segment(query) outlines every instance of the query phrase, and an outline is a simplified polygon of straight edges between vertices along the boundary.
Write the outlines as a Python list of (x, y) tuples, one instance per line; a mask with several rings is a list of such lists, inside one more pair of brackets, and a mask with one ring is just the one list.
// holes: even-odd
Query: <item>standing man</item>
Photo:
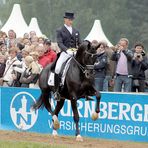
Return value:
[(60, 57), (58, 58), (55, 69), (55, 90), (56, 90), (55, 94), (55, 98), (58, 99), (59, 97), (59, 92), (58, 94), (59, 89), (59, 85), (60, 81), (59, 74), (60, 74), (62, 65), (70, 56), (67, 51), (70, 48), (75, 48), (77, 49), (81, 42), (80, 38), (80, 34), (79, 31), (72, 27), (73, 22), (74, 18), (74, 13), (70, 12), (65, 12), (64, 19), (64, 24), (61, 28), (57, 29), (57, 42), (59, 47), (61, 51)]
[(144, 47), (141, 43), (137, 43), (134, 48), (134, 56), (132, 62), (132, 72), (133, 76), (132, 81), (133, 79), (132, 84), (132, 92), (144, 92), (145, 90), (145, 72), (148, 68), (148, 59), (146, 55), (145, 54)]
[(114, 91), (117, 92), (121, 92), (123, 87), (123, 91), (126, 92), (131, 92), (132, 76), (132, 72), (131, 65), (133, 56), (133, 52), (132, 51), (128, 49), (128, 45), (129, 43), (128, 39), (124, 38), (121, 38), (119, 42), (112, 55), (111, 59), (114, 61), (116, 61), (115, 76), (115, 80)]

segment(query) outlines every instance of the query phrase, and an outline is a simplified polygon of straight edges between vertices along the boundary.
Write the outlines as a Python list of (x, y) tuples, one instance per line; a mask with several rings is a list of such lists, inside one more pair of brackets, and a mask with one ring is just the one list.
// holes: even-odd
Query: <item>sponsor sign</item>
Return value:
[[(78, 110), (80, 117), (80, 121), (79, 125), (82, 136), (98, 138), (103, 138), (121, 140), (128, 140), (133, 141), (148, 142), (148, 94), (136, 94), (114, 93), (102, 93), (102, 97), (100, 106), (100, 110), (99, 119), (95, 121), (92, 121), (91, 116), (95, 109), (95, 101), (86, 101), (82, 99), (77, 102)], [(32, 105), (39, 96), (41, 91), (37, 89), (10, 88), (1, 88), (1, 96), (0, 100), (1, 104), (0, 110), (1, 110), (1, 129), (16, 130), (22, 130), (34, 132), (47, 133), (52, 133), (52, 118), (50, 114), (44, 109), (44, 110), (33, 111), (31, 108)], [(64, 106), (59, 114), (60, 128), (57, 132), (62, 135), (75, 135), (75, 125), (73, 121), (73, 115), (70, 101), (65, 101)], [(55, 107), (56, 103), (52, 98), (51, 103), (53, 108)]]

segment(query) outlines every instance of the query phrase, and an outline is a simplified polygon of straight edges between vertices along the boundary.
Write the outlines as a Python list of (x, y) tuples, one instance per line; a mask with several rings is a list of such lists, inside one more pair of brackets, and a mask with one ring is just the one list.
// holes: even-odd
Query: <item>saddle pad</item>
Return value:
[[(72, 58), (70, 58), (66, 63), (66, 64), (62, 73), (61, 82), (63, 86), (64, 84), (64, 83), (66, 75), (68, 68), (69, 68), (70, 62)], [(55, 73), (51, 72), (49, 76), (48, 83), (49, 86), (54, 86), (54, 81)]]
[(49, 76), (48, 83), (49, 86), (54, 86), (54, 75), (55, 75), (52, 71)]
[(70, 62), (72, 58), (70, 58), (66, 63), (66, 64), (63, 71), (61, 81), (62, 85), (64, 85), (66, 74), (70, 65)]

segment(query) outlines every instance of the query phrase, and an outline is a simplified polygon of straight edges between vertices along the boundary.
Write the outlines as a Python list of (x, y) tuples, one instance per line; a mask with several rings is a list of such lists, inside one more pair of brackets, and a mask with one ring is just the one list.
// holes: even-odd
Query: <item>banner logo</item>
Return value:
[(31, 128), (36, 122), (38, 115), (38, 111), (35, 111), (31, 109), (31, 105), (35, 102), (35, 99), (30, 93), (26, 92), (19, 92), (21, 93), (17, 93), (13, 98), (11, 102), (10, 109), (10, 114), (13, 122), (15, 126), (19, 129), (23, 130), (27, 130)]

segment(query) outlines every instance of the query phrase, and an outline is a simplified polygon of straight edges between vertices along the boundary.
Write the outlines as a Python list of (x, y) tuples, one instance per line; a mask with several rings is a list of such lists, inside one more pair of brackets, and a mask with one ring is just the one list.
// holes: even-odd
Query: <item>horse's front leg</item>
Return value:
[(77, 107), (77, 103), (76, 99), (72, 99), (74, 100), (71, 100), (72, 109), (73, 113), (73, 117), (76, 127), (76, 141), (83, 141), (83, 139), (80, 134), (80, 131), (78, 123), (79, 123), (79, 115)]
[(57, 130), (58, 129), (60, 128), (60, 124), (58, 119), (58, 115), (64, 104), (65, 100), (66, 99), (60, 99), (60, 101), (57, 101), (57, 104), (53, 113), (52, 119), (53, 123), (53, 134), (52, 132), (53, 136), (57, 136), (58, 135)]
[(98, 115), (100, 111), (100, 104), (101, 96), (100, 92), (96, 92), (96, 104), (95, 111), (92, 115), (92, 119), (94, 120), (98, 119)]

